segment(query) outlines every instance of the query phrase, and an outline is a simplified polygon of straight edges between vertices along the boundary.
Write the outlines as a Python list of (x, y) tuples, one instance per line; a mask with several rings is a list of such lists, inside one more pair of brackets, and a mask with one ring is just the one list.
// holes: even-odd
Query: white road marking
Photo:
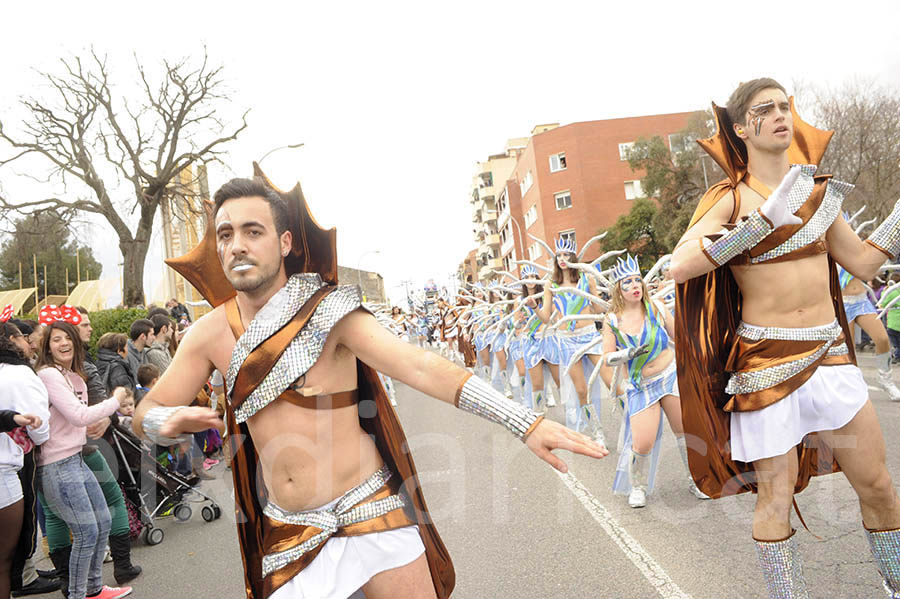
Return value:
[(601, 527), (637, 568), (663, 599), (691, 599), (690, 595), (681, 590), (662, 568), (625, 529), (621, 526), (607, 509), (602, 505), (570, 471), (565, 475), (554, 469), (554, 471)]
[(878, 387), (872, 385), (868, 385), (868, 390), (871, 391), (879, 391), (882, 390)]

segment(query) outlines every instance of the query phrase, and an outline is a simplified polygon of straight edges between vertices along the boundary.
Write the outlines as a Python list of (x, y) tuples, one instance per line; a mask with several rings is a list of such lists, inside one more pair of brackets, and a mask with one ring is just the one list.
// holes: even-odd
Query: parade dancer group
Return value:
[[(766, 590), (773, 599), (809, 597), (789, 510), (812, 476), (843, 470), (859, 499), (863, 529), (889, 597), (900, 598), (900, 502), (885, 463), (885, 443), (855, 356), (851, 324), (859, 324), (875, 342), (881, 384), (893, 400), (900, 397), (890, 378), (890, 354), (863, 285), (900, 252), (900, 202), (864, 243), (840, 210), (852, 186), (816, 172), (831, 136), (800, 121), (782, 86), (769, 78), (740, 84), (724, 110), (714, 105), (717, 134), (699, 142), (728, 176), (706, 192), (676, 250), (643, 275), (637, 257), (618, 249), (585, 262), (589, 242), (578, 251), (568, 238), (542, 244), (550, 260), (546, 265), (520, 260), (517, 274), (502, 271), (488, 286), (473, 285), (436, 309), (417, 306), (408, 318), (397, 309), (362, 305), (357, 288), (336, 285), (335, 236), (317, 227), (298, 189), (280, 193), (263, 176), (230, 182), (217, 192), (204, 242), (188, 256), (171, 262), (217, 308), (198, 322), (169, 369), (143, 401), (134, 419), (134, 429), (160, 443), (174, 443), (178, 435), (223, 425), (214, 411), (186, 405), (213, 368), (227, 373), (227, 425), (231, 432), (238, 525), (248, 598), (402, 596), (443, 599), (452, 593), (455, 576), (449, 556), (431, 521), (399, 421), (384, 392), (392, 378), (505, 427), (538, 456), (565, 473), (567, 467), (550, 450), (565, 449), (599, 459), (607, 454), (602, 400), (623, 411), (613, 491), (626, 495), (631, 508), (645, 506), (654, 486), (665, 414), (689, 476), (689, 489), (700, 500), (750, 491), (757, 493), (752, 532)], [(271, 449), (276, 440), (311, 437), (324, 425), (333, 430), (328, 447)], [(547, 420), (550, 380), (558, 389), (566, 426)], [(368, 556), (351, 564), (339, 559), (348, 549)], [(439, 353), (412, 347), (436, 340)], [(363, 399), (378, 409), (357, 410)]]

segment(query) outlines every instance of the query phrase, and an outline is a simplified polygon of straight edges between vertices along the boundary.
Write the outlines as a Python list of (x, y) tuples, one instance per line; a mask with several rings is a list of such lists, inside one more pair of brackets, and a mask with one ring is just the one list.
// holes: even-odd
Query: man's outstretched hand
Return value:
[(224, 423), (215, 410), (205, 407), (194, 406), (178, 410), (160, 427), (160, 435), (171, 438), (175, 438), (182, 434), (200, 432), (213, 428), (217, 429), (220, 433), (224, 433), (225, 429)]
[(566, 473), (568, 469), (565, 462), (552, 453), (553, 450), (562, 449), (575, 453), (599, 459), (608, 455), (609, 451), (585, 435), (571, 430), (556, 422), (544, 418), (526, 439), (525, 443), (536, 455), (562, 473)]

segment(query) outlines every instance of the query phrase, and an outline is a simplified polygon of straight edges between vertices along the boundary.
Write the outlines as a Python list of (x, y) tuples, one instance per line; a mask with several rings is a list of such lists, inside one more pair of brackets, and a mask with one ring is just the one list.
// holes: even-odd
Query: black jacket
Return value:
[(108, 394), (111, 394), (113, 389), (121, 386), (134, 391), (135, 386), (134, 382), (135, 378), (131, 368), (127, 361), (114, 351), (104, 348), (100, 348), (97, 352), (96, 366), (100, 378), (104, 383)]

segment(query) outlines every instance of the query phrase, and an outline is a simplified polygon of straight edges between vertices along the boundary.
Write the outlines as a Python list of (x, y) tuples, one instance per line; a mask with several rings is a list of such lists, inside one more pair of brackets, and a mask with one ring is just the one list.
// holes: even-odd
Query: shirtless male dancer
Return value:
[(900, 503), (885, 462), (885, 443), (865, 382), (856, 362), (837, 282), (836, 262), (861, 280), (870, 280), (884, 261), (900, 252), (900, 207), (863, 243), (841, 215), (841, 202), (852, 187), (814, 172), (831, 136), (800, 121), (783, 87), (772, 79), (758, 79), (739, 85), (724, 110), (714, 106), (719, 132), (701, 144), (721, 165), (729, 179), (708, 190), (673, 255), (671, 271), (677, 283), (676, 336), (679, 384), (686, 434), (706, 442), (706, 447), (692, 446), (689, 455), (692, 473), (700, 489), (714, 497), (752, 489), (758, 492), (752, 531), (770, 597), (808, 597), (790, 518), (793, 496), (807, 485), (810, 476), (833, 471), (832, 455), (857, 494), (866, 535), (890, 597), (900, 597)]
[[(298, 305), (324, 288), (318, 270), (289, 274), (285, 264), (298, 257), (318, 268), (330, 258), (313, 255), (321, 249), (305, 230), (291, 230), (285, 206), (292, 195), (276, 191), (257, 168), (257, 179), (233, 179), (216, 192), (212, 215), (218, 263), (237, 296), (198, 320), (183, 340), (169, 368), (139, 406), (133, 422), (136, 433), (169, 438), (224, 425), (213, 410), (188, 406), (214, 369), (228, 373), (229, 428), (235, 425), (246, 431), (258, 457), (264, 488), (253, 489), (261, 497), (256, 507), (266, 515), (248, 514), (261, 520), (260, 530), (243, 531), (239, 522), (248, 598), (349, 597), (424, 599), (450, 596), (453, 573), (439, 585), (432, 567), (412, 520), (402, 518), (401, 506), (409, 504), (412, 491), (396, 488), (396, 472), (385, 471), (389, 457), (363, 427), (363, 386), (370, 387), (368, 372), (379, 371), (420, 391), (504, 425), (540, 457), (564, 473), (567, 465), (550, 451), (558, 448), (601, 459), (608, 452), (589, 439), (511, 402), (465, 370), (440, 357), (399, 340), (359, 305), (357, 286), (340, 286), (324, 299), (284, 354), (300, 343), (291, 359), (312, 365), (262, 396), (264, 380), (240, 407), (234, 407), (245, 367), (254, 357), (246, 343), (270, 321), (290, 319), (295, 308), (285, 316), (286, 304)], [(281, 574), (309, 545), (319, 554), (299, 571)], [(369, 560), (339, 559), (345, 544), (355, 542)], [(236, 496), (246, 483), (238, 453), (234, 462)], [(262, 545), (263, 568), (247, 546)], [(393, 414), (386, 402), (377, 404), (380, 419)], [(359, 389), (359, 403), (338, 404)], [(287, 534), (285, 526), (304, 524), (295, 534)], [(417, 520), (420, 530), (427, 525), (427, 514)], [(307, 210), (298, 186), (296, 201)], [(307, 211), (299, 222), (315, 222)], [(323, 410), (321, 399), (335, 402)], [(212, 259), (204, 269), (218, 268)]]

